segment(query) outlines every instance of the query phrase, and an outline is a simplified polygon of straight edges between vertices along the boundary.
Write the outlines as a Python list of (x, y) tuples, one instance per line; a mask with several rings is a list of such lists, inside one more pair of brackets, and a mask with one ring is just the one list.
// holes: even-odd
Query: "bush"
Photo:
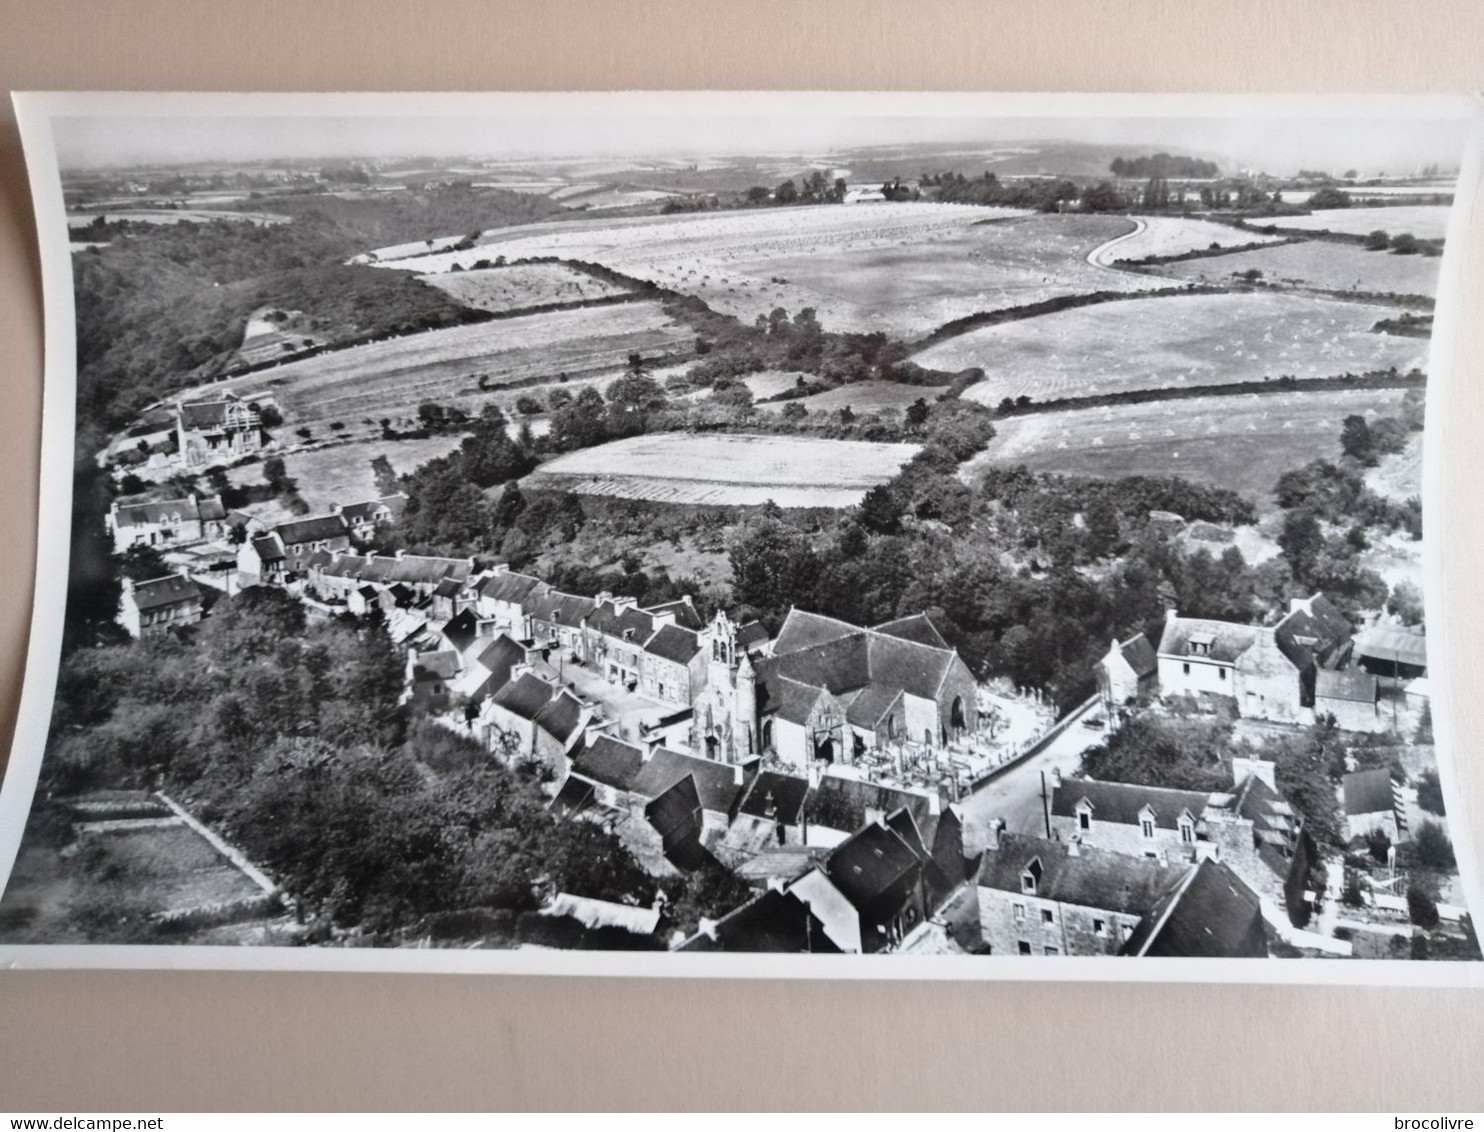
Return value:
[(1442, 816), (1446, 813), (1439, 776), (1437, 770), (1427, 770), (1419, 776), (1417, 787), (1417, 800), (1420, 807), (1432, 813)]
[(1437, 823), (1424, 820), (1417, 832), (1412, 847), (1417, 863), (1426, 868), (1452, 871), (1456, 866), (1456, 858), (1451, 841), (1442, 827)]
[(1436, 928), (1440, 921), (1436, 901), (1433, 895), (1415, 882), (1409, 886), (1406, 897), (1410, 921), (1416, 925), (1428, 929)]

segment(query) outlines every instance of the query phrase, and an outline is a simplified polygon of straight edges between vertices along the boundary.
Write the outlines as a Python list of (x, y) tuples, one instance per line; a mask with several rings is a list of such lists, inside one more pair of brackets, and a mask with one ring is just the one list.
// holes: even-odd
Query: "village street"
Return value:
[(1095, 706), (1084, 717), (1075, 719), (1041, 751), (1011, 768), (977, 792), (960, 802), (965, 818), (965, 852), (973, 855), (984, 848), (990, 823), (999, 817), (1004, 820), (1008, 831), (1045, 837), (1046, 833), (1042, 795), (1042, 776), (1044, 772), (1048, 793), (1053, 768), (1068, 776), (1078, 769), (1083, 752), (1103, 740), (1106, 731), (1084, 726), (1082, 719), (1100, 715), (1102, 708)]

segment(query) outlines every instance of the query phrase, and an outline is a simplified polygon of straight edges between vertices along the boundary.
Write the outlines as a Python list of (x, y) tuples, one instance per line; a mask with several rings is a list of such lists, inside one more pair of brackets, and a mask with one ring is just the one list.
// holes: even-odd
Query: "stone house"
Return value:
[(1193, 868), (1192, 864), (1151, 859), (1087, 845), (1074, 840), (1057, 840), (1002, 832), (1000, 823), (994, 823), (976, 874), (982, 937), (991, 955), (1052, 956), (1117, 955), (1162, 897), (1175, 888)]
[(1314, 711), (1316, 718), (1333, 717), (1340, 728), (1351, 731), (1380, 732), (1388, 729), (1392, 722), (1381, 708), (1379, 679), (1359, 667), (1340, 671), (1321, 669), (1316, 672)]
[(177, 404), (175, 430), (179, 461), (186, 467), (193, 469), (232, 461), (260, 450), (264, 444), (260, 416), (256, 408), (230, 393), (223, 393), (218, 397)]
[(164, 548), (223, 538), (227, 532), (227, 514), (219, 496), (199, 498), (192, 494), (179, 499), (130, 503), (113, 502), (105, 519), (105, 525), (112, 538), (114, 553), (121, 554), (136, 545)]
[(708, 663), (702, 649), (699, 635), (693, 630), (672, 623), (662, 625), (645, 641), (639, 656), (639, 692), (655, 700), (680, 706), (689, 706), (705, 682)]
[(558, 687), (528, 671), (517, 675), (485, 701), (475, 722), (475, 728), (487, 748), (497, 755), (510, 761), (533, 759), (544, 763), (560, 778), (570, 770), (570, 755), (580, 744), (594, 712), (567, 689)]
[(1183, 958), (1268, 958), (1267, 930), (1259, 898), (1227, 864), (1207, 858), (1197, 863), (1148, 913), (1120, 952), (1128, 956)]
[(1053, 772), (1049, 819), (1053, 836), (1065, 841), (1076, 839), (1086, 845), (1137, 856), (1189, 860), (1197, 854), (1197, 842), (1205, 839), (1205, 813), (1211, 799), (1211, 793), (1062, 777), (1059, 772)]
[(365, 543), (374, 537), (378, 529), (390, 526), (400, 515), (407, 501), (406, 493), (397, 492), (384, 497), (346, 505), (337, 504), (331, 507), (332, 512), (342, 517), (353, 539)]
[(1105, 713), (1111, 717), (1117, 709), (1138, 700), (1158, 686), (1158, 659), (1153, 647), (1142, 632), (1123, 642), (1113, 641), (1109, 651), (1099, 662), (1097, 676), (1098, 691), (1102, 700)]
[(200, 623), (204, 614), (203, 597), (199, 585), (183, 573), (137, 582), (127, 577), (123, 579), (118, 621), (135, 639), (167, 633), (170, 629)]

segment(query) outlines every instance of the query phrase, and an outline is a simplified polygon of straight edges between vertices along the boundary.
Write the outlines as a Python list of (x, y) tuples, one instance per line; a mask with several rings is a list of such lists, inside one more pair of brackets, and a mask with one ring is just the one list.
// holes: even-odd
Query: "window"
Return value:
[(1105, 937), (1107, 934), (1107, 929), (1106, 920), (1099, 918), (1094, 918), (1093, 923), (1093, 928), (1094, 934), (1100, 937)]
[(1078, 829), (1085, 831), (1090, 831), (1090, 811), (1083, 810), (1078, 812)]
[(1183, 669), (1183, 674), (1187, 676), (1191, 675), (1191, 667), (1189, 663), (1185, 663), (1182, 665)]
[(1032, 955), (1032, 950), (1030, 942), (1021, 940), (1023, 941), (1018, 941), (1018, 953), (1021, 955)]
[(1226, 670), (1223, 668), (1218, 668), (1218, 678), (1221, 682), (1226, 680)]
[(1026, 904), (1016, 903), (1013, 908), (1014, 914), (1014, 918), (1016, 922), (1024, 922), (1026, 915)]
[(1052, 945), (1046, 945), (1044, 948), (1044, 954), (1048, 956), (1056, 956), (1060, 954), (1059, 948)]
[(1189, 822), (1181, 822), (1179, 828), (1182, 843), (1189, 844), (1193, 843), (1194, 839), (1194, 833), (1193, 828)]
[(1152, 839), (1155, 835), (1155, 824), (1152, 818), (1141, 818), (1141, 828), (1142, 836), (1147, 839)]
[(1054, 924), (1055, 920), (1054, 911), (1050, 909), (1042, 909), (1041, 914), (1042, 922), (1047, 925)]

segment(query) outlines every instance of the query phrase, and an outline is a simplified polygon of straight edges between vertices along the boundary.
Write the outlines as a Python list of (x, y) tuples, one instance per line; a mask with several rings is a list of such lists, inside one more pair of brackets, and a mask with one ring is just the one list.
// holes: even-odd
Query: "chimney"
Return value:
[(1178, 610), (1175, 608), (1167, 608), (1165, 612), (1165, 619), (1167, 623), (1174, 621), (1178, 618)]
[(744, 768), (741, 763), (737, 763), (732, 766), (734, 785), (741, 786), (745, 784)]
[(1060, 767), (1054, 767), (1051, 772), (1051, 782), (1053, 789), (1062, 787), (1062, 775)]
[(987, 832), (986, 851), (998, 851), (1001, 846), (1001, 836), (1005, 826), (1004, 820), (1000, 818), (995, 818), (990, 821)]
[(1066, 842), (1066, 849), (1068, 857), (1080, 857), (1080, 835), (1072, 835)]

